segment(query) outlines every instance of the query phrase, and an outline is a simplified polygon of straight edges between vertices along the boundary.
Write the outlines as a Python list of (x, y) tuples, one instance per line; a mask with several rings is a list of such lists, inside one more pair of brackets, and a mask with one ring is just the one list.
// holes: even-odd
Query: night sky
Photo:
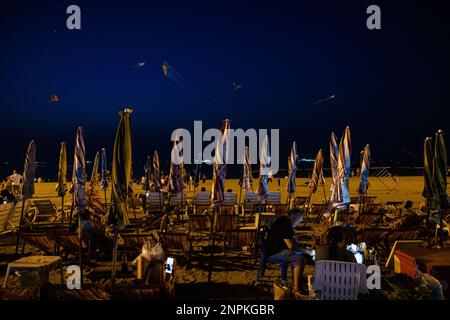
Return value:
[[(0, 12), (0, 38), (3, 46), (0, 52), (1, 162), (15, 162), (20, 171), (29, 139), (36, 140), (38, 161), (57, 163), (60, 142), (66, 140), (71, 163), (76, 127), (84, 127), (88, 161), (92, 160), (97, 150), (106, 146), (110, 160), (119, 111), (125, 107), (133, 108), (133, 157), (136, 164), (157, 148), (165, 161), (169, 161), (170, 135), (175, 128), (182, 127), (193, 130), (193, 120), (203, 120), (205, 129), (219, 126), (224, 118), (231, 118), (233, 128), (279, 128), (281, 135), (281, 163), (286, 164), (290, 143), (296, 139), (300, 158), (313, 158), (320, 147), (325, 149), (328, 167), (329, 134), (334, 130), (339, 138), (347, 124), (352, 129), (353, 161), (358, 162), (358, 152), (367, 142), (371, 145), (373, 161), (392, 160), (421, 165), (423, 138), (441, 129), (448, 131), (448, 90), (450, 83), (450, 50), (446, 47), (450, 34), (450, 20), (443, 1), (296, 1), (147, 1), (15, 1), (2, 1)], [(380, 5), (382, 15), (382, 30), (366, 29), (366, 7), (371, 4)], [(81, 30), (68, 30), (66, 9), (72, 3), (81, 7)], [(165, 77), (160, 68), (166, 60), (184, 80), (182, 84)], [(336, 99), (316, 105), (312, 102), (336, 94)], [(236, 81), (243, 87), (233, 91), (231, 81)], [(56, 94), (61, 101), (52, 104), (49, 97)], [(142, 68), (133, 68), (138, 62), (146, 62)]]

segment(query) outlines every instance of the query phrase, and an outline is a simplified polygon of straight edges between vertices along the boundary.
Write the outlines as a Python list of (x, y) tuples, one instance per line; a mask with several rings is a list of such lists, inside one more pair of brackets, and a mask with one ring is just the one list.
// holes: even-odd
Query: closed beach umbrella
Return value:
[(177, 129), (176, 133), (171, 154), (171, 161), (169, 174), (168, 181), (169, 179), (168, 188), (169, 194), (173, 195), (182, 192), (183, 187), (182, 174), (183, 157), (182, 150), (180, 142), (180, 133)]
[(108, 186), (107, 167), (106, 152), (105, 148), (102, 148), (101, 157), (101, 181), (102, 189), (105, 190), (106, 190)]
[(36, 164), (35, 165), (36, 155), (36, 143), (32, 140), (29, 144), (26, 154), (25, 158), (24, 167), (23, 177), (22, 196), (22, 207), (20, 219), (19, 224), (19, 232), (17, 233), (16, 246), (16, 254), (17, 256), (19, 246), (20, 234), (24, 213), (25, 203), (27, 199), (31, 198), (34, 194), (35, 190), (34, 189), (34, 183)]
[(126, 202), (131, 178), (132, 160), (131, 129), (131, 123), (130, 118), (132, 111), (131, 109), (126, 109), (119, 113), (120, 119), (116, 134), (113, 152), (112, 172), (111, 205), (108, 214), (108, 222), (113, 225), (121, 228), (129, 224), (129, 220), (126, 208)]
[(362, 154), (361, 162), (360, 183), (358, 188), (358, 192), (360, 196), (361, 197), (365, 197), (367, 193), (368, 185), (368, 180), (370, 164), (370, 148), (368, 144), (367, 144), (361, 154)]
[(61, 141), (60, 148), (59, 164), (58, 169), (58, 177), (57, 192), (59, 197), (64, 197), (67, 191), (67, 182), (66, 184), (67, 178), (66, 179), (67, 171), (67, 160), (66, 143)]
[(290, 198), (295, 192), (296, 190), (296, 174), (298, 158), (297, 151), (296, 143), (295, 141), (292, 143), (290, 155), (288, 158), (288, 176), (287, 191)]
[(86, 166), (85, 154), (85, 150), (84, 135), (83, 130), (80, 126), (77, 131), (76, 138), (73, 167), (72, 182), (72, 198), (73, 204), (77, 212), (81, 211), (86, 207), (87, 201), (85, 192), (86, 174), (85, 170)]
[(334, 206), (339, 208), (344, 206), (350, 203), (349, 188), (349, 182), (351, 167), (351, 141), (350, 130), (347, 126), (341, 139), (339, 146), (338, 161), (338, 176), (339, 182), (341, 186), (341, 194), (337, 201), (334, 204)]
[(447, 157), (445, 141), (444, 137), (444, 133), (441, 129), (436, 133), (435, 146), (434, 160), (433, 169), (433, 174), (435, 189), (435, 199), (437, 208), (442, 210), (449, 209), (450, 207), (446, 190), (447, 188)]
[(320, 149), (317, 154), (315, 160), (313, 169), (310, 181), (309, 182), (309, 186), (310, 194), (314, 194), (317, 190), (317, 188), (320, 182), (324, 186), (323, 166), (324, 159), (322, 149)]
[(25, 199), (31, 198), (35, 192), (34, 185), (35, 171), (36, 167), (35, 163), (36, 155), (36, 143), (32, 140), (29, 144), (26, 155), (25, 159), (23, 177), (22, 197)]
[(268, 136), (266, 135), (263, 141), (261, 150), (260, 155), (260, 171), (259, 184), (257, 192), (258, 197), (262, 200), (265, 200), (269, 194), (268, 179), (270, 172), (271, 157), (270, 156)]
[(150, 189), (150, 184), (149, 182), (151, 178), (151, 173), (152, 167), (151, 160), (150, 156), (148, 156), (145, 163), (144, 168), (144, 179), (145, 179), (143, 187), (144, 190), (149, 191)]
[(338, 156), (339, 152), (336, 135), (332, 132), (330, 139), (330, 163), (332, 175), (331, 192), (331, 203), (339, 202), (341, 198), (341, 186), (339, 182), (338, 167)]
[(248, 191), (253, 189), (252, 185), (253, 183), (253, 179), (251, 170), (251, 166), (249, 158), (249, 151), (247, 145), (244, 150), (243, 159), (243, 172), (241, 182), (241, 186), (243, 191)]
[(159, 156), (157, 151), (155, 150), (153, 154), (152, 165), (152, 172), (153, 182), (155, 185), (157, 189), (157, 191), (160, 191), (162, 187), (161, 180), (160, 161)]
[(433, 170), (433, 160), (432, 137), (426, 137), (424, 143), (424, 172), (423, 170), (424, 178), (424, 188), (422, 194), (426, 200), (428, 207), (434, 207), (434, 199), (435, 191), (434, 193)]
[(97, 185), (98, 181), (98, 170), (100, 159), (100, 152), (97, 151), (96, 155), (94, 160), (93, 167), (91, 174), (90, 184), (91, 190), (95, 191), (95, 186)]
[(224, 197), (224, 193), (226, 174), (227, 165), (228, 157), (228, 153), (230, 134), (230, 121), (227, 119), (225, 119), (221, 130), (222, 134), (220, 139), (218, 139), (216, 146), (214, 159), (213, 164), (213, 176), (211, 198), (212, 202), (219, 202), (223, 201)]

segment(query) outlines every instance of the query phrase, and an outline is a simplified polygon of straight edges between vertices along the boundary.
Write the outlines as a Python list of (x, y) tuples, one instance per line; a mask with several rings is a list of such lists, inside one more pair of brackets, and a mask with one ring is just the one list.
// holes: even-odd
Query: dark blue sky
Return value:
[[(2, 4), (0, 12), (0, 34), (2, 41), (0, 56), (0, 103), (2, 115), (0, 142), (3, 147), (0, 160), (21, 163), (29, 140), (34, 138), (38, 147), (37, 156), (40, 161), (57, 162), (60, 142), (66, 140), (71, 160), (76, 127), (84, 126), (88, 159), (92, 159), (96, 150), (105, 147), (111, 153), (119, 111), (127, 106), (136, 110), (132, 117), (134, 161), (142, 160), (156, 148), (168, 161), (171, 131), (179, 126), (192, 130), (194, 120), (204, 120), (204, 128), (219, 127), (223, 118), (231, 118), (233, 128), (280, 128), (283, 147), (281, 157), (283, 164), (291, 141), (296, 140), (301, 158), (312, 158), (319, 148), (324, 148), (328, 159), (329, 133), (334, 130), (340, 137), (346, 124), (351, 126), (355, 160), (364, 144), (371, 143), (373, 160), (418, 160), (401, 149), (421, 157), (423, 136), (432, 135), (439, 127), (448, 132), (449, 50), (444, 46), (450, 37), (448, 12), (443, 9), (444, 1), (294, 1), (133, 1), (17, 1)], [(382, 30), (371, 31), (366, 28), (366, 9), (369, 4), (378, 4), (382, 11)], [(66, 30), (66, 6), (77, 3), (81, 8), (81, 30)], [(164, 60), (174, 67), (188, 85), (181, 85), (163, 76), (161, 66)], [(312, 102), (336, 94), (336, 100), (316, 105)], [(229, 85), (235, 79), (244, 87), (235, 91)], [(55, 104), (50, 103), (51, 94), (57, 94), (61, 100)], [(144, 68), (131, 68), (140, 61), (146, 62)]]

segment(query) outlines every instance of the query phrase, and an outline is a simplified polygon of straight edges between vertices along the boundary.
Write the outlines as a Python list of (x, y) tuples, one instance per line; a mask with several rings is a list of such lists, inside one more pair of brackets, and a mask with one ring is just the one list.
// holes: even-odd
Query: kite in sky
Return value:
[(320, 100), (314, 102), (315, 105), (318, 104), (329, 101), (335, 99), (336, 95), (335, 97), (335, 94), (332, 95), (324, 99), (320, 99)]

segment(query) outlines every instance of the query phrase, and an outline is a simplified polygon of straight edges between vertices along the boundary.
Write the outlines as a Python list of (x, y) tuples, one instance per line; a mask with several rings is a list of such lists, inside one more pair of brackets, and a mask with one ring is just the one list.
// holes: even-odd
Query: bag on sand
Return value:
[(279, 282), (274, 282), (273, 285), (274, 296), (274, 300), (291, 300), (291, 297), (292, 293), (291, 288), (284, 284), (278, 283)]
[(155, 260), (159, 261), (164, 262), (166, 258), (164, 252), (164, 251), (159, 241), (155, 246), (150, 240), (143, 245), (141, 255), (148, 260)]

